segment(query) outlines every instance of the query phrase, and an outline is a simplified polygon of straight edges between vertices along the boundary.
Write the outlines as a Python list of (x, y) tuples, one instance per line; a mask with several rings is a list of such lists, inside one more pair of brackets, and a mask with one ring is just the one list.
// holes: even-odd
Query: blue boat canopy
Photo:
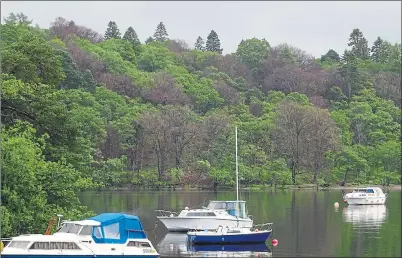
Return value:
[(88, 219), (100, 222), (100, 226), (94, 226), (92, 232), (92, 237), (96, 243), (125, 243), (129, 239), (146, 239), (147, 237), (139, 218), (137, 216), (120, 213), (105, 213), (98, 215)]

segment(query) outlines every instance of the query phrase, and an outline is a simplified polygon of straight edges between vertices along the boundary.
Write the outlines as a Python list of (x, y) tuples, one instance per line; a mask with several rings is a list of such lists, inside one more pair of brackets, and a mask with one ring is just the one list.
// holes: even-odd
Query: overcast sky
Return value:
[(14, 2), (9, 1), (1, 3), (1, 10), (2, 18), (12, 12), (22, 12), (40, 26), (48, 28), (51, 22), (60, 16), (73, 21), (79, 25), (83, 25), (103, 34), (110, 20), (115, 21), (122, 33), (130, 26), (135, 29), (141, 41), (153, 35), (157, 24), (162, 20), (166, 26), (170, 39), (183, 39), (192, 47), (197, 37), (201, 36), (205, 40), (211, 30), (215, 30), (219, 36), (224, 53), (234, 52), (241, 40), (254, 37), (264, 38), (273, 46), (286, 42), (318, 57), (331, 48), (342, 54), (347, 45), (349, 35), (355, 27), (360, 29), (371, 45), (378, 36), (393, 43), (401, 41), (401, 1), (386, 2), (382, 1), (352, 2), (348, 1), (336, 2), (332, 1), (322, 2), (260, 2), (228, 2), (205, 1), (201, 2), (155, 2), (81, 1), (68, 2), (60, 1), (44, 1)]

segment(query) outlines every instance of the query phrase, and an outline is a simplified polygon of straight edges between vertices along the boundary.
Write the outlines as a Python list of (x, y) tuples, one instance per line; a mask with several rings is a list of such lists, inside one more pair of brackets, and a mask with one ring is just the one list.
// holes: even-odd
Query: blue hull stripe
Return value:
[(217, 243), (265, 243), (269, 236), (271, 232), (262, 232), (264, 233), (256, 234), (249, 234), (227, 235), (220, 235), (208, 236), (202, 235), (188, 236), (188, 241), (192, 243), (208, 243), (212, 244)]
[(1, 257), (8, 258), (25, 258), (29, 257), (36, 258), (96, 258), (124, 258), (158, 258), (161, 256), (157, 255), (64, 255), (66, 254), (60, 255), (53, 255), (55, 254), (49, 255), (45, 255), (41, 254), (35, 255), (30, 255), (10, 254), (2, 254)]

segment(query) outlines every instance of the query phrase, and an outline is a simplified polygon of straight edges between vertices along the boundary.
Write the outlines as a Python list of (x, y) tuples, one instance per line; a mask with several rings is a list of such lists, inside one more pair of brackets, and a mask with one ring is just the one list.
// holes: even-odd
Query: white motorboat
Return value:
[(357, 188), (352, 190), (354, 191), (343, 196), (344, 200), (344, 202), (346, 202), (350, 205), (366, 205), (381, 204), (385, 204), (387, 196), (387, 195), (383, 193), (382, 189), (378, 187), (367, 187), (363, 188)]
[(154, 258), (158, 258), (159, 255), (147, 237), (139, 218), (136, 216), (119, 213), (104, 213), (86, 220), (80, 221), (64, 221), (59, 231), (51, 235), (34, 234), (22, 235), (12, 238), (2, 251), (1, 256), (7, 258), (41, 257), (52, 258), (67, 257), (74, 258), (78, 257), (83, 258), (87, 258), (100, 257), (104, 258), (121, 257), (136, 258), (141, 257)]
[[(249, 217), (248, 218), (246, 203), (245, 201), (210, 201), (208, 206), (202, 209), (188, 209), (187, 207), (178, 214), (169, 211), (157, 210), (163, 216), (156, 216), (165, 226), (170, 231), (181, 231), (186, 232), (190, 230), (206, 230), (204, 229), (212, 230), (218, 228), (220, 224), (221, 226), (251, 228), (253, 224), (253, 220)], [(240, 207), (236, 209), (236, 205)]]
[(162, 210), (157, 210), (158, 214), (157, 219), (161, 221), (169, 231), (182, 231), (186, 232), (190, 230), (206, 230), (204, 229), (212, 230), (218, 228), (220, 225), (226, 227), (236, 227), (251, 228), (253, 225), (253, 220), (248, 214), (246, 204), (246, 202), (239, 200), (239, 187), (238, 170), (237, 147), (237, 126), (235, 130), (236, 148), (236, 201), (210, 201), (207, 207), (200, 209), (188, 209), (187, 207), (178, 214), (174, 212)]

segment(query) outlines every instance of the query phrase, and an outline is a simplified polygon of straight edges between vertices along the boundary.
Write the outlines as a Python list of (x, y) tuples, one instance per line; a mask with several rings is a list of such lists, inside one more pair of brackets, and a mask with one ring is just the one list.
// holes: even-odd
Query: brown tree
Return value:
[(172, 52), (176, 53), (180, 53), (185, 52), (190, 50), (189, 46), (188, 45), (184, 40), (176, 39), (174, 40), (169, 40), (167, 44), (168, 49)]
[(190, 109), (186, 106), (182, 107), (177, 107), (167, 106), (162, 110), (163, 117), (169, 125), (169, 132), (171, 140), (171, 147), (173, 154), (174, 152), (175, 167), (180, 169), (184, 152), (191, 153), (192, 145), (194, 145), (195, 139), (199, 132), (199, 126), (196, 120), (196, 114)]
[(292, 180), (294, 185), (296, 182), (296, 175), (303, 157), (303, 146), (307, 143), (306, 138), (309, 130), (311, 130), (310, 125), (312, 122), (312, 118), (308, 114), (312, 108), (309, 106), (303, 106), (291, 101), (283, 101), (278, 108), (276, 120), (276, 129), (274, 132), (273, 138), (277, 149), (280, 154), (286, 157), (290, 165), (292, 172)]
[(157, 163), (158, 175), (158, 180), (161, 180), (165, 174), (169, 144), (170, 139), (169, 136), (169, 125), (165, 119), (162, 119), (161, 112), (152, 113), (154, 112), (147, 112), (140, 116), (139, 122), (141, 126), (144, 130), (146, 136), (146, 140), (151, 147), (156, 158)]
[(143, 94), (144, 98), (155, 103), (165, 105), (185, 105), (190, 103), (190, 100), (184, 92), (183, 88), (176, 84), (175, 80), (166, 72), (160, 72), (156, 74), (155, 81), (155, 87), (148, 90)]
[(330, 150), (335, 150), (339, 143), (339, 132), (335, 122), (331, 119), (329, 111), (326, 109), (317, 108), (313, 108), (305, 115), (309, 116), (310, 123), (308, 127), (309, 129), (306, 133), (305, 155), (304, 164), (313, 171), (313, 180), (314, 184), (317, 184), (317, 178), (325, 164), (325, 154)]
[(73, 22), (75, 21), (69, 21), (64, 18), (60, 17), (58, 17), (51, 25), (50, 30), (54, 35), (58, 36), (61, 40), (65, 41), (69, 39), (70, 35), (75, 35), (81, 38), (86, 39), (87, 39), (93, 43), (97, 43), (102, 41), (103, 40), (103, 36), (96, 32), (90, 29), (83, 26), (78, 26)]
[(80, 71), (83, 71), (90, 70), (94, 77), (95, 81), (98, 81), (100, 76), (105, 73), (107, 72), (107, 67), (105, 63), (87, 53), (79, 47), (73, 42), (72, 41), (68, 41), (66, 45), (74, 63), (75, 63)]
[(221, 98), (222, 97), (223, 98), (226, 105), (235, 105), (240, 103), (241, 101), (239, 92), (230, 86), (224, 81), (222, 80), (218, 80), (220, 81), (215, 81), (213, 84), (213, 86), (218, 92)]
[(170, 158), (174, 158), (174, 166), (178, 168), (183, 164), (183, 157), (186, 152), (190, 156), (195, 155), (192, 151), (194, 142), (197, 142), (196, 138), (200, 135), (199, 131), (200, 127), (197, 122), (195, 112), (194, 114), (188, 106), (176, 106), (168, 105), (163, 107), (161, 111), (155, 112), (147, 112), (140, 117), (139, 122), (144, 131), (147, 144), (152, 149), (157, 161), (158, 173), (160, 180), (164, 176), (170, 164)]
[(118, 93), (132, 98), (138, 96), (139, 94), (138, 88), (135, 86), (129, 77), (121, 75), (117, 75), (109, 73), (102, 73), (96, 78), (97, 82), (102, 83), (104, 84), (106, 88), (113, 91)]
[(401, 107), (401, 75), (399, 74), (387, 72), (381, 72), (376, 75), (374, 84), (377, 94), (383, 98), (392, 100), (399, 107)]

